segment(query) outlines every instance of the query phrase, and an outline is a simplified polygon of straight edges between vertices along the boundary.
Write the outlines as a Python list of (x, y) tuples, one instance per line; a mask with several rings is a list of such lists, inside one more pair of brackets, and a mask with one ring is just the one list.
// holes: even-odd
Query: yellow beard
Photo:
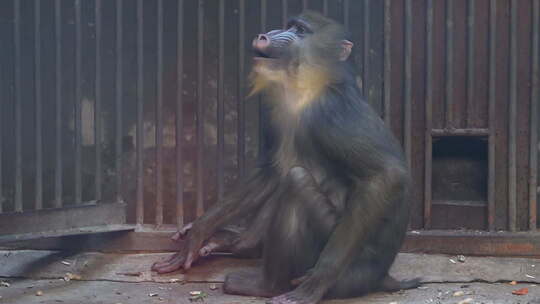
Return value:
[(274, 86), (285, 90), (285, 95), (289, 96), (285, 100), (293, 111), (298, 111), (302, 109), (307, 105), (320, 96), (329, 84), (330, 80), (329, 74), (324, 68), (305, 64), (302, 64), (293, 72), (282, 69), (273, 69), (264, 63), (256, 63), (250, 76), (252, 87), (251, 91), (248, 96), (252, 96), (263, 90)]

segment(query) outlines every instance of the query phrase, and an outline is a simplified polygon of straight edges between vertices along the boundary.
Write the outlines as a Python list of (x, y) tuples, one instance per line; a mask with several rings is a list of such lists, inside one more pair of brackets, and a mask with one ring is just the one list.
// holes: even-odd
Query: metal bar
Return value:
[(82, 35), (81, 0), (75, 0), (75, 86), (76, 84), (75, 93), (75, 105), (74, 109), (75, 121), (75, 203), (79, 205), (82, 201), (82, 174), (81, 170), (82, 160), (82, 114), (81, 110), (82, 94)]
[(123, 201), (122, 195), (123, 177), (122, 155), (123, 153), (122, 141), (123, 129), (123, 115), (122, 111), (123, 95), (123, 13), (123, 0), (116, 0), (116, 41), (115, 50), (116, 56), (115, 79), (116, 88), (115, 89), (115, 123), (116, 121), (115, 130), (115, 168), (116, 174), (115, 178), (116, 188), (116, 201)]
[(445, 127), (454, 127), (453, 115), (454, 105), (453, 107), (454, 102), (453, 98), (454, 88), (453, 74), (454, 54), (454, 8), (453, 6), (454, 2), (450, 0), (446, 0), (446, 38), (447, 42), (446, 49), (446, 98), (445, 102), (446, 122)]
[(238, 154), (237, 156), (239, 173), (242, 178), (245, 174), (245, 127), (246, 123), (245, 118), (245, 94), (244, 90), (245, 76), (245, 8), (245, 0), (239, 0), (239, 30), (238, 59), (239, 64), (238, 67), (238, 102), (237, 106), (238, 116), (238, 143), (237, 141), (238, 149), (237, 148)]
[(36, 157), (35, 180), (35, 209), (38, 210), (43, 208), (43, 162), (42, 139), (42, 96), (41, 73), (41, 4), (39, 0), (34, 2), (35, 6), (34, 7), (35, 20), (34, 25), (34, 47), (34, 60), (35, 68), (34, 72), (35, 90), (35, 153)]
[(496, 18), (497, 10), (496, 1), (490, 1), (489, 34), (489, 96), (488, 100), (489, 130), (488, 150), (489, 148), (488, 163), (488, 228), (491, 232), (495, 230), (495, 190), (496, 142), (495, 110), (496, 88), (496, 50), (497, 46), (496, 23)]
[(183, 196), (184, 189), (183, 176), (183, 147), (182, 145), (183, 129), (183, 53), (184, 49), (183, 44), (183, 21), (184, 1), (180, 0), (178, 1), (177, 24), (177, 72), (176, 79), (177, 83), (176, 100), (176, 192), (176, 223), (178, 228), (184, 227), (184, 214), (183, 209), (184, 205)]
[(456, 129), (450, 128), (446, 128), (448, 129), (435, 129), (431, 130), (431, 134), (434, 136), (486, 136), (490, 133), (489, 129), (481, 128)]
[(285, 28), (286, 28), (288, 21), (288, 0), (282, 0), (282, 27)]
[(96, 44), (95, 87), (95, 110), (94, 114), (95, 126), (95, 160), (96, 164), (95, 171), (95, 199), (99, 201), (102, 197), (102, 128), (101, 109), (102, 89), (101, 85), (102, 63), (102, 53), (101, 49), (102, 45), (102, 0), (96, 0), (95, 4)]
[(164, 21), (163, 10), (163, 0), (158, 0), (157, 3), (157, 77), (157, 92), (156, 115), (156, 220), (156, 224), (159, 228), (163, 223), (163, 204), (164, 206), (163, 197), (163, 25)]
[(62, 158), (62, 86), (62, 44), (61, 21), (61, 0), (55, 0), (55, 85), (56, 89), (55, 94), (56, 94), (55, 131), (55, 152), (56, 156), (55, 163), (55, 194), (54, 207), (59, 208), (63, 205), (62, 198), (63, 188), (62, 179), (63, 173)]
[[(349, 12), (350, 6), (349, 0), (343, 0), (343, 9), (344, 21), (344, 25), (348, 30), (349, 28), (350, 20), (349, 16)], [(386, 1), (385, 2), (386, 4)]]
[(475, 113), (474, 99), (475, 95), (475, 53), (474, 55), (475, 45), (474, 47), (475, 41), (475, 1), (469, 0), (468, 2), (467, 33), (468, 31), (467, 54), (467, 113), (466, 111), (467, 119), (467, 127), (471, 127), (474, 123)]
[[(73, 245), (72, 250), (77, 251), (82, 250), (81, 246), (89, 249), (87, 239), (112, 234), (111, 232), (122, 232), (126, 233), (135, 230), (133, 225), (123, 224), (110, 224), (104, 223), (96, 226), (88, 226), (77, 228), (58, 229), (47, 231), (42, 231), (19, 234), (0, 235), (0, 243), (6, 243), (5, 247), (14, 248), (28, 249), (37, 245), (44, 241), (49, 241), (56, 243), (55, 248), (62, 250), (63, 245), (59, 245), (59, 243), (63, 243), (67, 237), (73, 237), (78, 245), (71, 244)], [(83, 245), (81, 243), (81, 237), (85, 240)], [(85, 216), (95, 216), (91, 215), (85, 214)], [(102, 215), (97, 213), (96, 217)], [(20, 244), (24, 242), (27, 244), (22, 245)], [(102, 247), (104, 252), (106, 247)]]
[(510, 24), (510, 91), (509, 116), (509, 131), (508, 146), (509, 152), (508, 167), (509, 191), (508, 196), (509, 226), (509, 230), (513, 232), (517, 230), (517, 165), (516, 167), (517, 155), (516, 147), (517, 141), (516, 139), (517, 135), (517, 55), (517, 2), (514, 0), (510, 0), (510, 13), (511, 17)]
[(15, 119), (15, 177), (15, 212), (23, 212), (22, 191), (22, 156), (21, 119), (21, 105), (22, 101), (21, 94), (21, 16), (20, 1), (14, 1), (14, 41), (15, 61), (14, 65), (15, 87), (15, 107), (14, 111)]
[[(538, 240), (540, 236), (538, 233), (530, 233), (524, 234), (520, 233), (494, 232), (462, 231), (448, 230), (445, 231), (439, 230), (437, 231), (422, 231), (408, 234), (401, 249), (401, 252), (430, 253), (460, 255), (483, 256), (536, 257), (540, 249), (540, 244)], [(497, 0), (493, 0), (492, 2), (497, 2)]]
[(137, 96), (136, 145), (136, 222), (139, 226), (144, 223), (144, 192), (143, 159), (143, 144), (144, 136), (143, 123), (144, 83), (143, 70), (144, 56), (144, 38), (143, 31), (144, 27), (143, 0), (138, 0), (137, 3)]
[[(392, 100), (391, 91), (391, 78), (392, 74), (391, 55), (391, 6), (392, 0), (385, 0), (384, 5), (384, 120), (386, 124), (390, 129), (391, 125), (391, 104)], [(349, 10), (347, 9), (345, 13)]]
[(121, 203), (113, 203), (97, 204), (94, 202), (56, 209), (48, 209), (36, 211), (20, 213), (5, 213), (0, 216), (0, 242), (9, 241), (15, 241), (23, 238), (27, 239), (33, 234), (37, 234), (43, 237), (47, 235), (55, 234), (59, 230), (64, 230), (77, 228), (81, 229), (85, 227), (94, 227), (102, 225), (121, 224), (125, 224), (125, 204)]
[[(264, 135), (265, 119), (264, 110), (263, 105), (264, 107), (263, 98), (266, 96), (263, 94), (258, 94), (257, 102), (258, 104), (258, 137), (259, 138), (258, 143), (258, 151), (259, 155), (263, 155), (267, 153), (265, 143), (266, 138)], [(260, 0), (260, 32), (266, 32), (267, 20), (267, 0)]]
[(532, 36), (532, 52), (531, 89), (531, 118), (530, 141), (530, 167), (529, 190), (529, 230), (537, 230), (537, 207), (538, 165), (538, 143), (540, 139), (538, 134), (539, 124), (539, 113), (540, 94), (539, 90), (540, 84), (540, 19), (537, 17), (540, 16), (540, 1), (536, 0), (533, 3), (532, 17), (533, 15)]
[(203, 94), (204, 66), (204, 0), (198, 0), (198, 35), (197, 41), (198, 45), (197, 66), (198, 70), (197, 77), (197, 118), (196, 122), (197, 136), (197, 198), (196, 215), (201, 216), (204, 211), (204, 191), (203, 178), (204, 138), (203, 140), (204, 132), (204, 104), (203, 106), (204, 98)]
[(364, 13), (363, 20), (364, 24), (363, 35), (363, 64), (362, 84), (363, 82), (362, 88), (363, 94), (368, 101), (370, 101), (369, 86), (370, 82), (368, 81), (370, 73), (369, 74), (370, 58), (370, 0), (364, 0), (363, 5), (364, 3)]
[[(3, 150), (3, 125), (1, 121), (0, 122), (0, 215), (3, 211), (3, 205), (5, 200), (3, 190), (3, 156), (2, 158)], [(0, 62), (0, 119), (3, 117), (4, 111), (4, 104), (8, 102), (4, 102), (5, 97), (4, 92), (7, 91), (7, 83), (6, 78), (4, 73), (5, 69), (5, 62)], [(0, 56), (6, 56), (6, 50), (2, 50), (0, 53)]]
[(224, 191), (224, 156), (225, 152), (224, 141), (224, 83), (225, 53), (224, 55), (225, 47), (225, 5), (224, 0), (219, 0), (219, 34), (218, 77), (218, 94), (217, 117), (218, 121), (217, 134), (217, 147), (218, 151), (217, 156), (217, 195), (218, 201), (221, 201)]
[(412, 0), (406, 0), (405, 5), (405, 67), (404, 110), (404, 147), (408, 165), (411, 167), (412, 157), (411, 131), (412, 109), (412, 92), (411, 88), (412, 84), (412, 16)]
[(429, 229), (431, 227), (432, 188), (432, 121), (433, 89), (433, 18), (433, 0), (428, 0), (427, 3), (426, 39), (426, 81), (425, 86), (426, 90), (425, 113), (425, 161), (424, 166), (425, 170), (424, 197), (424, 229)]

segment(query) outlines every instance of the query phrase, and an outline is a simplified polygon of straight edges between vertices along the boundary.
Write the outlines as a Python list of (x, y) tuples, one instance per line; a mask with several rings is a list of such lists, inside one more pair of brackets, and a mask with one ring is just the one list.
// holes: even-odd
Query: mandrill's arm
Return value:
[[(192, 263), (199, 258), (201, 248), (205, 245), (205, 242), (213, 236), (217, 230), (232, 222), (236, 219), (253, 214), (255, 210), (259, 209), (276, 191), (279, 184), (279, 176), (276, 175), (269, 161), (271, 157), (269, 153), (261, 153), (259, 157), (259, 165), (251, 174), (239, 181), (231, 192), (226, 194), (223, 200), (218, 202), (211, 207), (200, 217), (177, 232), (173, 237), (173, 240), (186, 239), (180, 251), (164, 261), (155, 263), (151, 268), (160, 273), (172, 272), (181, 268), (189, 269)], [(265, 150), (270, 152), (273, 141), (269, 127), (264, 130), (262, 138), (265, 140), (266, 145)]]

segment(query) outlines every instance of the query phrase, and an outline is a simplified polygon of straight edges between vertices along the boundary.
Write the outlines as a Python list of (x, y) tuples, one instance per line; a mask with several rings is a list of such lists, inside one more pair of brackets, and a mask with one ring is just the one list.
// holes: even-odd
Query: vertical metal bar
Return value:
[(22, 101), (21, 94), (21, 16), (20, 1), (14, 1), (14, 41), (15, 61), (14, 65), (15, 83), (15, 136), (15, 165), (16, 169), (15, 176), (15, 212), (23, 212), (22, 193), (22, 149), (21, 126), (21, 105)]
[(262, 33), (266, 32), (267, 20), (267, 1), (265, 0), (260, 0), (261, 9), (260, 24), (260, 30)]
[[(385, 0), (384, 5), (384, 119), (387, 126), (391, 128), (391, 78), (392, 74), (391, 65), (391, 6), (392, 0)], [(347, 12), (348, 10), (344, 11)]]
[(177, 190), (176, 199), (176, 223), (179, 229), (184, 226), (184, 214), (183, 209), (184, 205), (183, 198), (184, 189), (183, 176), (183, 148), (182, 144), (183, 130), (183, 50), (184, 52), (183, 43), (183, 21), (184, 1), (180, 0), (178, 1), (177, 24), (177, 72), (176, 113), (176, 192)]
[(237, 154), (239, 174), (242, 178), (245, 174), (245, 99), (244, 85), (245, 81), (245, 7), (245, 0), (239, 0), (239, 31), (238, 60), (239, 63), (238, 68), (238, 102), (237, 106), (238, 116), (238, 156)]
[(157, 93), (156, 116), (156, 225), (160, 227), (163, 223), (163, 21), (163, 0), (158, 0), (157, 3), (157, 75)]
[(217, 146), (218, 150), (217, 157), (217, 193), (218, 201), (221, 201), (224, 191), (224, 155), (225, 151), (224, 142), (224, 66), (225, 56), (224, 52), (225, 48), (225, 5), (224, 0), (219, 0), (219, 34), (218, 77), (218, 94), (217, 117), (218, 121), (217, 138)]
[(432, 189), (432, 116), (433, 94), (433, 24), (433, 0), (427, 0), (427, 7), (426, 38), (426, 81), (425, 86), (426, 90), (425, 119), (425, 165), (425, 175), (424, 194), (425, 198), (424, 211), (424, 229), (429, 229), (431, 225)]
[(138, 0), (137, 3), (137, 105), (136, 150), (136, 223), (141, 226), (144, 222), (144, 205), (143, 196), (144, 192), (143, 175), (143, 152), (144, 144), (143, 146), (144, 134), (143, 116), (144, 90), (143, 83), (144, 79), (143, 74), (144, 52), (144, 38), (143, 31), (144, 27), (143, 0)]
[(203, 118), (204, 108), (203, 84), (204, 76), (204, 19), (204, 0), (198, 0), (198, 34), (197, 38), (198, 46), (197, 65), (198, 69), (197, 94), (197, 121), (196, 119), (197, 127), (197, 198), (196, 215), (199, 216), (203, 214), (204, 210), (204, 204), (203, 165), (204, 151), (203, 147), (204, 143), (204, 116)]
[(454, 9), (452, 0), (446, 0), (446, 38), (447, 42), (446, 49), (446, 102), (445, 106), (446, 110), (446, 128), (454, 128), (453, 115), (453, 108), (454, 110), (453, 101), (453, 96), (454, 90), (453, 83), (453, 74), (454, 52)]
[(75, 203), (78, 204), (82, 202), (82, 179), (81, 164), (82, 148), (82, 115), (81, 111), (82, 93), (82, 31), (81, 8), (81, 0), (75, 0), (75, 82), (76, 86), (75, 91), (75, 147)]
[(405, 5), (405, 63), (404, 108), (404, 147), (408, 165), (411, 166), (412, 159), (411, 130), (412, 98), (412, 92), (411, 88), (412, 84), (412, 0), (406, 0)]
[[(265, 111), (264, 107), (263, 98), (266, 96), (263, 94), (258, 94), (258, 101), (259, 128), (258, 139), (259, 137), (258, 146), (258, 150), (259, 154), (266, 153), (268, 152), (263, 149), (267, 148), (264, 141), (266, 140), (264, 134), (264, 129), (266, 125), (265, 117), (264, 112)], [(267, 22), (267, 0), (260, 0), (261, 5), (260, 10), (261, 15), (260, 22), (260, 32), (266, 32)]]
[(288, 21), (288, 0), (282, 0), (282, 27), (285, 28), (286, 28)]
[(489, 34), (489, 96), (488, 100), (489, 130), (489, 135), (488, 148), (489, 150), (488, 161), (488, 228), (491, 232), (495, 230), (495, 186), (496, 146), (495, 106), (496, 92), (496, 59), (497, 37), (496, 18), (497, 10), (496, 1), (490, 1)]
[(530, 141), (530, 167), (529, 190), (529, 230), (537, 230), (537, 194), (538, 172), (538, 143), (540, 139), (538, 134), (539, 124), (539, 113), (540, 94), (539, 90), (540, 84), (540, 30), (540, 19), (537, 17), (540, 16), (540, 1), (536, 0), (533, 3), (532, 17), (533, 15), (532, 34), (532, 62), (531, 79), (531, 118)]
[(102, 35), (102, 0), (96, 0), (95, 4), (96, 42), (96, 56), (95, 79), (95, 118), (94, 116), (95, 124), (95, 159), (96, 163), (95, 172), (95, 199), (99, 201), (102, 199), (102, 146), (102, 130), (101, 107), (102, 90), (101, 89), (101, 78), (102, 70), (101, 66), (102, 62), (101, 57)]
[(116, 41), (115, 50), (116, 56), (115, 79), (116, 88), (115, 89), (115, 116), (116, 114), (115, 123), (116, 121), (115, 130), (115, 161), (116, 181), (115, 179), (116, 187), (116, 201), (123, 201), (122, 195), (123, 177), (122, 155), (123, 153), (122, 141), (123, 129), (123, 115), (122, 111), (123, 95), (123, 12), (123, 0), (116, 0)]
[(328, 16), (328, 0), (323, 0), (323, 7), (322, 12), (324, 16)]
[[(3, 207), (4, 200), (3, 185), (3, 156), (2, 158), (3, 150), (3, 124), (1, 120), (4, 114), (4, 99), (5, 95), (4, 95), (7, 85), (7, 78), (3, 72), (5, 69), (3, 62), (0, 62), (0, 213), (2, 213), (4, 208)], [(4, 49), (0, 54), (0, 56), (5, 56)]]
[(509, 137), (508, 141), (509, 157), (508, 163), (509, 169), (508, 173), (509, 187), (508, 199), (509, 203), (509, 230), (513, 232), (517, 230), (517, 168), (516, 164), (517, 124), (517, 45), (517, 2), (514, 0), (510, 0), (510, 13), (511, 17), (510, 24), (510, 91), (509, 118)]
[(364, 0), (364, 17), (363, 15), (364, 20), (363, 38), (363, 67), (362, 84), (363, 82), (362, 88), (363, 94), (367, 100), (371, 103), (369, 89), (370, 82), (368, 81), (369, 77), (370, 55), (370, 0)]
[(55, 68), (56, 104), (55, 121), (56, 125), (55, 132), (56, 137), (55, 148), (56, 155), (55, 164), (55, 194), (54, 207), (59, 208), (62, 206), (62, 197), (63, 189), (62, 178), (63, 174), (62, 157), (62, 45), (61, 22), (61, 0), (55, 0)]
[(41, 4), (39, 0), (34, 2), (34, 12), (35, 16), (34, 29), (34, 42), (35, 46), (34, 59), (35, 68), (34, 72), (35, 90), (35, 152), (36, 156), (35, 181), (35, 209), (38, 210), (43, 208), (43, 177), (42, 172), (43, 168), (42, 133), (42, 97), (41, 74)]
[(349, 28), (350, 20), (349, 15), (349, 11), (350, 7), (349, 0), (343, 0), (343, 9), (344, 21), (344, 25), (348, 30)]
[(474, 98), (475, 94), (475, 53), (474, 55), (475, 45), (475, 4), (476, 2), (473, 0), (468, 0), (468, 16), (467, 18), (468, 22), (467, 27), (468, 25), (467, 66), (467, 127), (473, 127), (475, 115)]

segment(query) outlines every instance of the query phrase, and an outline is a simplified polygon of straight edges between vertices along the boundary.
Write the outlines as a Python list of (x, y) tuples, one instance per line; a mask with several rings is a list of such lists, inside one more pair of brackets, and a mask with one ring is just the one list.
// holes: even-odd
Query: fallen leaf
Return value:
[(70, 262), (66, 261), (61, 261), (62, 264), (68, 266), (72, 265), (71, 264)]
[(42, 296), (43, 295), (43, 291), (39, 290), (38, 290), (35, 295), (38, 296)]
[(159, 295), (156, 293), (151, 293), (147, 295), (150, 297), (156, 297)]
[(526, 274), (525, 276), (528, 278), (535, 279), (535, 277), (531, 275)]
[(515, 295), (527, 295), (528, 293), (528, 288), (524, 288), (520, 289), (512, 291), (512, 294)]
[(457, 291), (453, 293), (453, 296), (456, 297), (462, 296), (466, 294), (462, 291)]
[(464, 263), (466, 258), (465, 257), (464, 255), (458, 255), (457, 258), (458, 261)]
[(508, 283), (511, 285), (517, 285), (517, 281), (512, 281)]
[(471, 298), (467, 298), (459, 302), (457, 303), (459, 304), (465, 304), (472, 303), (473, 301), (473, 299)]

